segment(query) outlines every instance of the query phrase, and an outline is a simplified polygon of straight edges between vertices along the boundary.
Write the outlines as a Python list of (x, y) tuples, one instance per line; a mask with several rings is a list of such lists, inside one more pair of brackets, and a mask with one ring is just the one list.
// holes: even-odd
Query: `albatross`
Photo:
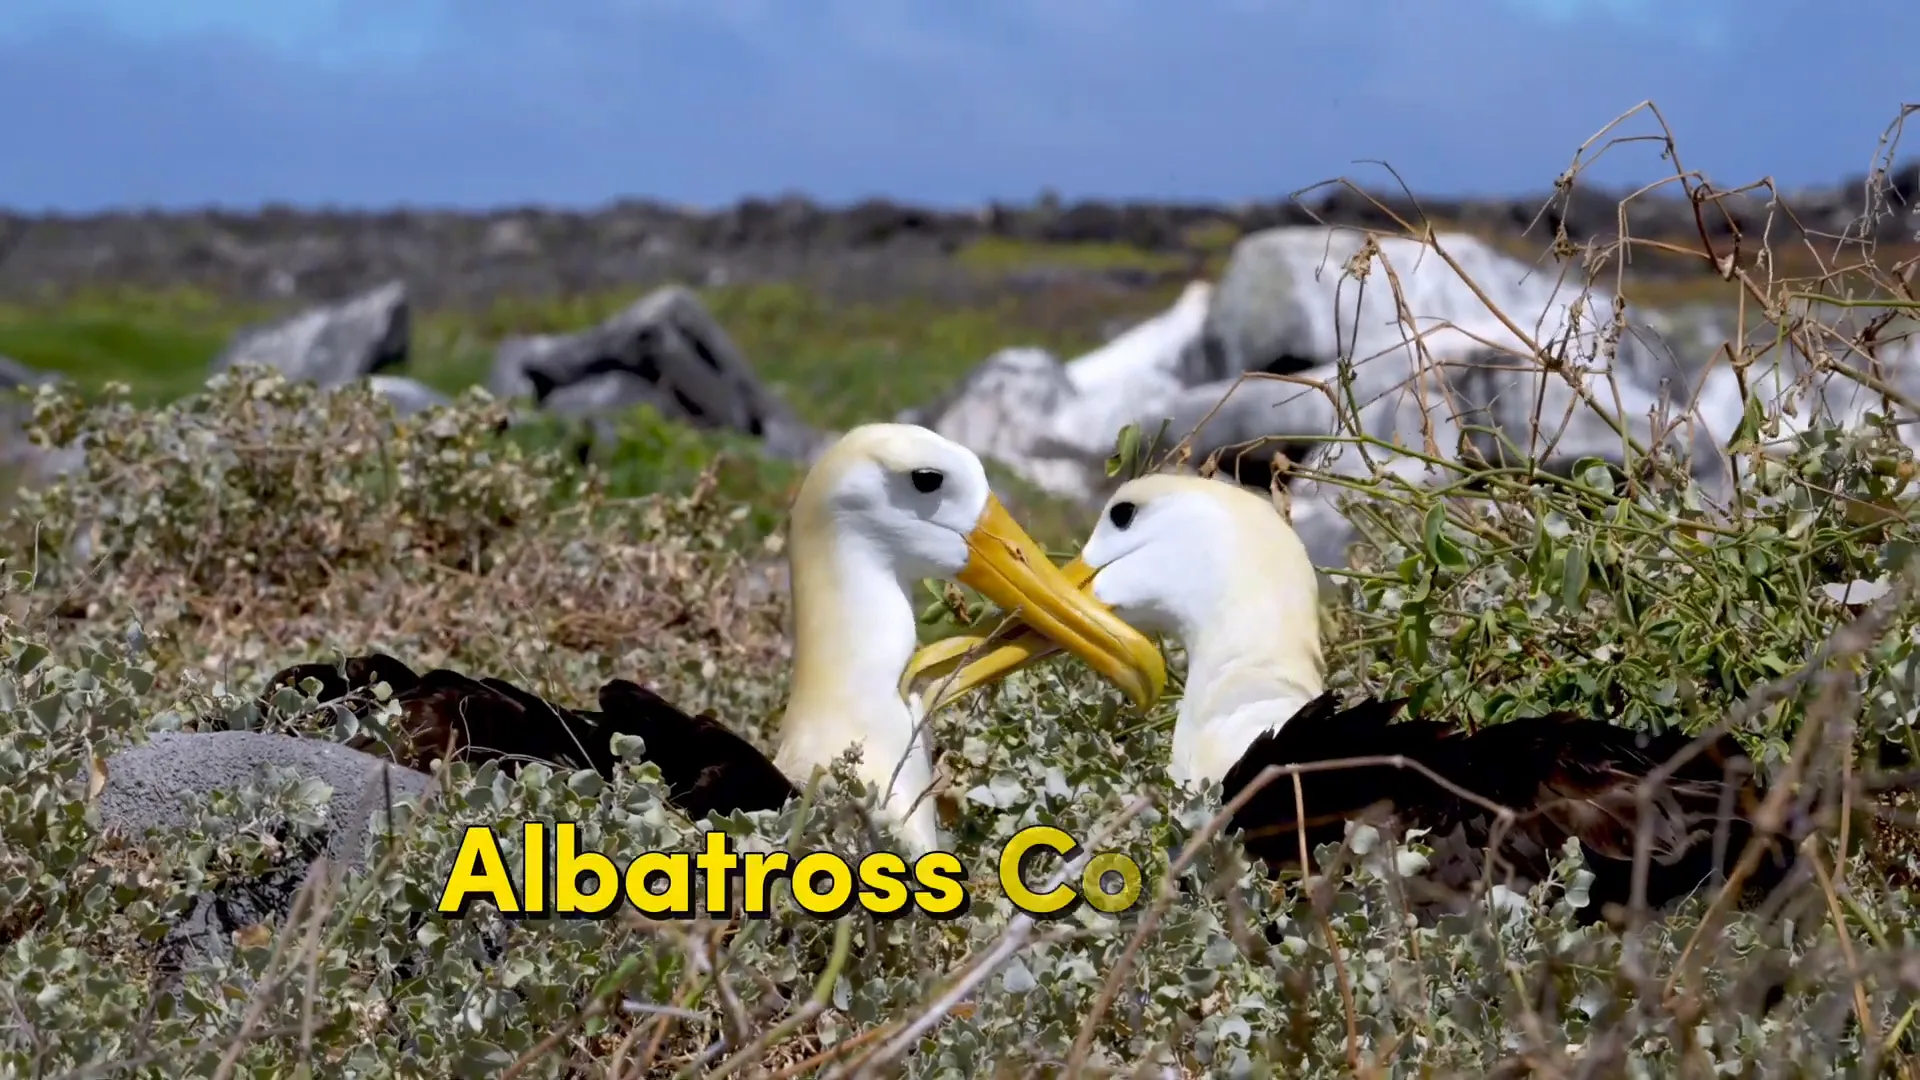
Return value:
[(780, 808), (812, 774), (855, 746), (862, 751), (856, 775), (884, 796), (879, 813), (916, 855), (939, 847), (931, 749), (921, 722), (926, 710), (903, 676), (918, 643), (912, 589), (921, 579), (939, 578), (964, 584), (1026, 620), (1122, 687), (1142, 707), (1150, 706), (1164, 687), (1164, 664), (1156, 645), (1075, 587), (1000, 503), (976, 454), (922, 426), (885, 423), (855, 427), (824, 452), (801, 483), (787, 524), (793, 648), (788, 697), (771, 759), (710, 714), (691, 715), (633, 681), (615, 678), (599, 690), (597, 712), (553, 704), (503, 680), (440, 669), (421, 675), (384, 653), (292, 667), (273, 676), (267, 690), (318, 678), (320, 700), (371, 701), (370, 688), (385, 681), (401, 708), (416, 760), (429, 760), (453, 744), (468, 761), (533, 759), (612, 774), (614, 734), (640, 735), (675, 804), (696, 821), (710, 813)]
[[(1495, 877), (1534, 884), (1546, 877), (1569, 837), (1577, 840), (1593, 880), (1586, 918), (1631, 901), (1635, 847), (1642, 825), (1636, 787), (1695, 740), (1674, 730), (1652, 735), (1564, 712), (1489, 725), (1469, 734), (1438, 718), (1395, 720), (1406, 700), (1342, 702), (1325, 690), (1317, 576), (1303, 544), (1270, 499), (1242, 487), (1198, 476), (1162, 474), (1130, 480), (1110, 497), (1091, 536), (1062, 571), (1134, 628), (1178, 639), (1190, 661), (1172, 736), (1170, 779), (1203, 788), (1217, 781), (1229, 802), (1268, 767), (1395, 755), (1449, 781), (1441, 785), (1419, 769), (1380, 764), (1299, 773), (1304, 819), (1297, 815), (1293, 782), (1283, 778), (1252, 794), (1228, 825), (1274, 871), (1297, 863), (1302, 823), (1309, 849), (1342, 838), (1348, 820), (1363, 818), (1426, 831), (1434, 852), (1426, 881), (1453, 896), (1479, 884), (1489, 843), (1500, 838)], [(1648, 804), (1646, 903), (1658, 908), (1729, 869), (1755, 831), (1747, 817), (1765, 793), (1739, 743), (1725, 734), (1675, 769)], [(910, 665), (910, 675), (936, 686), (927, 707), (937, 708), (1063, 647), (1016, 617), (994, 635), (953, 637), (923, 648)], [(1775, 844), (1749, 882), (1763, 887), (1779, 881), (1793, 857)], [(1454, 789), (1475, 794), (1516, 814), (1503, 839), (1495, 834), (1496, 812)]]

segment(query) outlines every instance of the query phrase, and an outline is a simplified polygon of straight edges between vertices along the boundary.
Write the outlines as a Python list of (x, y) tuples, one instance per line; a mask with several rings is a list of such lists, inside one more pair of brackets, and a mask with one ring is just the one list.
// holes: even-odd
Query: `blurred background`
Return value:
[[(802, 460), (823, 432), (912, 410), (1054, 495), (1085, 496), (1091, 483), (1032, 461), (1034, 438), (1005, 416), (939, 423), (968, 374), (1004, 349), (1042, 349), (1057, 367), (1172, 306), (1191, 281), (1219, 282), (1246, 235), (1330, 221), (1413, 235), (1427, 225), (1473, 235), (1508, 257), (1483, 286), (1552, 278), (1619, 235), (1621, 197), (1653, 184), (1629, 206), (1629, 233), (1686, 247), (1615, 256), (1601, 269), (1641, 312), (1736, 300), (1699, 246), (1765, 232), (1786, 261), (1823, 258), (1786, 234), (1842, 235), (1863, 213), (1869, 173), (1896, 204), (1917, 186), (1890, 138), (1915, 87), (1897, 51), (1920, 36), (1920, 8), (1862, 0), (1816, 15), (1782, 0), (1658, 4), (1621, 0), (1462, 0), (1448, 5), (1050, 0), (953, 5), (921, 0), (584, 0), (541, 6), (482, 0), (176, 0), (10, 0), (0, 12), (0, 183), (0, 379), (130, 383), (138, 401), (172, 400), (235, 358), (270, 364), (325, 385), (369, 375), (407, 409), (478, 383), (570, 418), (659, 417), (650, 442), (738, 437), (783, 459)], [(1329, 359), (1265, 344), (1222, 359), (1258, 318), (1196, 297), (1150, 360), (1182, 390), (1240, 370), (1289, 370)], [(1795, 195), (1785, 224), (1762, 187), (1697, 220), (1676, 172), (1725, 192), (1767, 179)], [(1879, 215), (1874, 259), (1898, 269), (1920, 222), (1900, 210)], [(240, 349), (244, 332), (342, 301), (334, 310)], [(717, 382), (676, 365), (693, 341), (723, 361)], [(1067, 440), (1108, 446), (1121, 418), (1100, 413)], [(691, 287), (693, 304), (634, 310), (656, 287)], [(557, 341), (625, 314), (592, 340)]]

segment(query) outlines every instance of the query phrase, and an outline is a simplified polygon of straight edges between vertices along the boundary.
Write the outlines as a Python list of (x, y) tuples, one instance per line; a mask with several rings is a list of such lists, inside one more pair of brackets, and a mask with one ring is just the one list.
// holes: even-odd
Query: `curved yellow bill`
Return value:
[[(912, 658), (903, 677), (903, 687), (926, 686), (925, 711), (931, 713), (974, 688), (1004, 678), (1018, 670), (1063, 650), (1079, 657), (1114, 682), (1142, 709), (1152, 706), (1165, 686), (1165, 661), (1156, 645), (1120, 620), (1084, 590), (1096, 572), (1077, 556), (1048, 576), (1063, 580), (1077, 601), (1070, 605), (1057, 605), (1050, 621), (1035, 617), (1035, 603), (1019, 607), (997, 598), (980, 580), (958, 579), (994, 599), (1011, 616), (994, 634), (958, 635), (927, 645)], [(1021, 531), (1017, 541), (1033, 548), (1021, 565), (1036, 561), (1053, 570), (1043, 551)], [(982, 531), (999, 506), (991, 503)], [(977, 544), (972, 573), (983, 549)]]
[(1011, 626), (1029, 628), (1040, 640), (1029, 646), (1014, 640), (993, 650), (1000, 658), (991, 666), (978, 668), (960, 662), (968, 655), (964, 646), (939, 643), (929, 648), (942, 650), (926, 662), (916, 657), (903, 677), (905, 685), (924, 678), (931, 666), (953, 665), (952, 678), (940, 679), (927, 703), (928, 713), (982, 682), (998, 677), (1062, 648), (1117, 684), (1141, 709), (1152, 706), (1165, 686), (1165, 663), (1157, 646), (1080, 588), (1092, 574), (1075, 579), (1053, 565), (1039, 544), (1013, 519), (996, 497), (990, 495), (984, 513), (967, 540), (972, 556), (956, 580), (976, 590), (1017, 621)]

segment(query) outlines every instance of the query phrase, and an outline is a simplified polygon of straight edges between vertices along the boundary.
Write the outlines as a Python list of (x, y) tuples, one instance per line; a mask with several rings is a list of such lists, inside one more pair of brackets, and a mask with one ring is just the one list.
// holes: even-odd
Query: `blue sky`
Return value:
[[(1840, 0), (1818, 7), (1778, 0), (844, 0), (0, 0), (0, 205), (24, 210), (263, 203), (462, 206), (535, 203), (589, 205), (631, 195), (707, 205), (795, 190), (834, 202), (879, 195), (952, 205), (1036, 195), (1217, 199), (1271, 198), (1336, 175), (1385, 180), (1365, 158), (1386, 159), (1422, 194), (1543, 192), (1583, 140), (1642, 99), (1653, 99), (1678, 131), (1684, 163), (1730, 185), (1770, 175), (1789, 187), (1864, 171), (1903, 101), (1920, 101), (1920, 5), (1907, 0)], [(1617, 147), (1590, 177), (1617, 185), (1662, 175), (1656, 147)]]

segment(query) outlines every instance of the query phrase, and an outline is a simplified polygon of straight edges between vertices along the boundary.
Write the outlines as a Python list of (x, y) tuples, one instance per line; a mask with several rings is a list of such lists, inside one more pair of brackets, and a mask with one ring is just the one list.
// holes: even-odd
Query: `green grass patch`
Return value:
[(1134, 270), (1155, 273), (1175, 273), (1189, 268), (1193, 261), (1185, 253), (1149, 251), (1129, 244), (1113, 242), (1039, 243), (1003, 237), (986, 237), (971, 242), (961, 249), (957, 257), (962, 264), (978, 271), (997, 273), (1037, 266), (1064, 267), (1096, 271), (1113, 270)]
[(158, 404), (192, 391), (204, 380), (208, 364), (236, 330), (247, 324), (254, 313), (212, 306), (190, 293), (162, 295), (110, 295), (83, 297), (54, 308), (0, 306), (0, 353), (39, 370), (59, 373), (90, 390), (113, 380), (129, 384), (141, 403)]
[[(1118, 314), (1150, 314), (1165, 299), (1157, 295), (1024, 305), (1016, 299), (958, 308), (920, 300), (870, 305), (834, 305), (798, 285), (776, 284), (703, 289), (701, 296), (762, 378), (809, 422), (835, 429), (891, 416), (938, 394), (993, 351), (1013, 345), (1039, 345), (1069, 356), (1098, 344), (1100, 323)], [(130, 384), (137, 402), (157, 405), (191, 392), (203, 383), (210, 362), (237, 330), (293, 309), (222, 304), (195, 293), (184, 292), (95, 294), (48, 306), (0, 306), (0, 352), (38, 369), (63, 373), (88, 390), (113, 380)], [(572, 332), (592, 327), (645, 294), (637, 289), (543, 299), (505, 298), (477, 310), (415, 310), (410, 362), (396, 370), (449, 393), (486, 381), (498, 342), (513, 335)]]
[[(889, 304), (836, 305), (797, 285), (779, 284), (704, 289), (703, 299), (761, 377), (808, 422), (834, 431), (882, 419), (935, 397), (996, 349), (1034, 343), (1068, 356), (1097, 345), (1099, 323), (1132, 310), (1148, 315), (1167, 299), (1157, 295), (1054, 299), (1044, 306), (1022, 306), (1017, 299), (957, 309), (921, 300)], [(128, 384), (132, 403), (160, 407), (204, 386), (209, 364), (236, 331), (292, 309), (225, 303), (182, 289), (165, 293), (101, 292), (45, 307), (0, 307), (0, 354), (71, 379), (84, 398), (93, 398), (109, 381)], [(616, 437), (596, 443), (593, 454), (611, 494), (622, 497), (686, 489), (716, 456), (720, 493), (753, 511), (752, 531), (764, 534), (778, 528), (802, 471), (793, 463), (766, 459), (746, 435), (693, 428), (640, 406), (617, 420)], [(410, 360), (392, 373), (408, 375), (451, 395), (486, 381), (499, 340), (512, 335), (571, 332), (593, 326), (645, 295), (642, 289), (545, 299), (506, 298), (476, 310), (415, 311)], [(999, 471), (995, 481), (1041, 540), (1065, 545), (1084, 529), (1083, 512)], [(588, 443), (585, 425), (551, 417), (515, 427), (514, 437), (530, 447), (575, 449)], [(0, 477), (0, 492), (12, 493), (16, 478)]]
[[(706, 468), (713, 467), (717, 494), (748, 511), (750, 533), (759, 538), (778, 530), (803, 472), (798, 464), (763, 456), (752, 438), (731, 432), (702, 430), (667, 419), (650, 406), (640, 405), (618, 418), (612, 437), (595, 442), (588, 458), (596, 466), (608, 497), (635, 498), (663, 491), (679, 491), (691, 488)], [(584, 421), (545, 416), (511, 428), (511, 438), (534, 452), (561, 450), (576, 456), (590, 435)]]

